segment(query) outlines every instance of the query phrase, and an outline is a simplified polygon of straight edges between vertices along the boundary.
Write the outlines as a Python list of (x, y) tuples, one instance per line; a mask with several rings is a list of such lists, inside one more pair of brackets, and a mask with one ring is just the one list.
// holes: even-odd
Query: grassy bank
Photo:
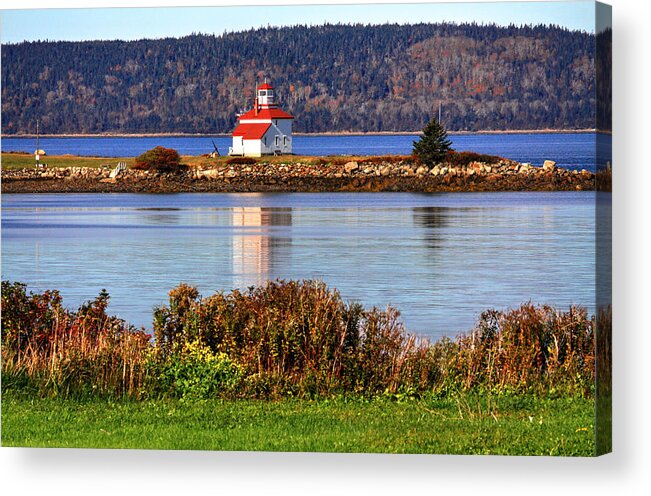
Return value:
[(338, 292), (317, 281), (275, 281), (259, 287), (202, 297), (193, 286), (181, 285), (169, 292), (169, 303), (154, 310), (154, 337), (106, 313), (109, 297), (106, 291), (74, 311), (65, 308), (57, 290), (28, 295), (23, 284), (2, 282), (2, 443), (7, 446), (246, 450), (558, 455), (594, 455), (595, 329), (599, 327), (605, 340), (599, 348), (602, 369), (609, 375), (610, 313), (591, 319), (583, 309), (573, 307), (566, 311), (528, 304), (507, 312), (485, 311), (468, 334), (431, 343), (406, 332), (395, 309), (380, 310), (342, 301)]
[(593, 401), (580, 398), (538, 399), (530, 396), (481, 396), (466, 394), (448, 398), (397, 401), (384, 398), (369, 400), (323, 399), (314, 401), (293, 399), (278, 401), (236, 400), (212, 400), (194, 401), (168, 400), (130, 402), (82, 401), (53, 399), (25, 399), (5, 395), (2, 404), (2, 446), (225, 450), (416, 453), (591, 456), (594, 452)]
[[(98, 168), (103, 166), (114, 167), (121, 161), (127, 162), (127, 166), (131, 166), (134, 161), (133, 157), (120, 158), (96, 157), (86, 157), (69, 155), (55, 156), (46, 155), (48, 156), (42, 156), (40, 162), (44, 164), (48, 164), (48, 167), (83, 167)], [(34, 168), (35, 164), (34, 156), (30, 154), (20, 153), (9, 153), (3, 152), (1, 155), (1, 165), (3, 170), (18, 170), (28, 168)]]
[[(133, 165), (136, 157), (90, 157), (71, 155), (48, 155), (41, 157), (41, 163), (48, 164), (48, 167), (88, 167), (95, 168), (106, 166), (113, 168), (120, 162), (125, 162), (130, 169)], [(266, 156), (256, 160), (260, 162), (276, 164), (292, 164), (296, 163), (321, 165), (325, 163), (342, 164), (351, 160), (366, 161), (369, 157), (356, 156), (337, 157), (322, 157), (291, 155), (282, 155), (280, 156)], [(19, 170), (27, 168), (34, 168), (35, 161), (33, 155), (25, 153), (13, 153), (2, 152), (1, 157), (2, 170)], [(190, 167), (211, 168), (228, 165), (229, 161), (239, 161), (227, 156), (211, 157), (204, 155), (195, 156), (183, 155), (181, 159), (181, 163)]]
[[(264, 164), (276, 164), (289, 165), (296, 164), (317, 166), (330, 165), (340, 166), (352, 161), (362, 164), (371, 165), (400, 163), (407, 163), (418, 166), (422, 163), (415, 157), (408, 155), (394, 155), (360, 156), (351, 155), (339, 156), (335, 155), (323, 156), (279, 155), (266, 155), (258, 158), (248, 157), (210, 156), (206, 154), (197, 156), (187, 155), (181, 155), (181, 164), (187, 167), (205, 169), (222, 167), (231, 165), (240, 166), (253, 165), (257, 163)], [(93, 168), (105, 166), (114, 167), (123, 160), (130, 169), (134, 165), (135, 157), (88, 157), (71, 155), (51, 156), (41, 156), (41, 162), (48, 164), (48, 167), (89, 167)], [(474, 161), (479, 161), (493, 164), (505, 159), (496, 156), (466, 152), (459, 152), (449, 151), (445, 163), (450, 166), (465, 166)], [(17, 170), (33, 168), (35, 163), (33, 155), (24, 153), (2, 152), (2, 168), (6, 170)]]

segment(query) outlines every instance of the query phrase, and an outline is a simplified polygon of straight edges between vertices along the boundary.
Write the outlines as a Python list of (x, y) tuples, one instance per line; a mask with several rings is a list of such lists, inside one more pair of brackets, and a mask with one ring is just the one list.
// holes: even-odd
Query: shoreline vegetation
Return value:
[(599, 328), (602, 340), (609, 337), (611, 320), (609, 311), (589, 318), (584, 308), (571, 307), (566, 311), (528, 303), (509, 311), (486, 310), (469, 333), (431, 343), (406, 332), (395, 309), (366, 309), (357, 303), (343, 302), (338, 292), (317, 281), (271, 281), (262, 286), (201, 297), (195, 288), (183, 284), (169, 292), (169, 303), (154, 309), (154, 337), (106, 313), (110, 295), (104, 292), (75, 311), (66, 309), (57, 290), (28, 295), (24, 284), (2, 281), (2, 350), (3, 446), (57, 446), (180, 449), (260, 449), (290, 451), (356, 451), (422, 453), (483, 453), (593, 456), (595, 452), (594, 427), (595, 360), (601, 360), (600, 367), (610, 367), (608, 356), (595, 356), (595, 329)]
[[(542, 168), (499, 157), (468, 152), (449, 152), (441, 163), (436, 165), (425, 165), (416, 157), (408, 155), (366, 156), (267, 156), (258, 158), (217, 156), (181, 156), (181, 166), (173, 171), (147, 170), (134, 170), (134, 157), (117, 158), (113, 157), (46, 156), (41, 159), (48, 164), (48, 168), (35, 169), (33, 155), (22, 153), (2, 152), (2, 193), (106, 192), (157, 193), (192, 192), (378, 192), (383, 191), (418, 192), (513, 191), (572, 191), (609, 190), (611, 181), (609, 169), (596, 174), (586, 170), (572, 171), (556, 167), (554, 161), (546, 161)], [(111, 177), (111, 172), (119, 162), (125, 162), (128, 169), (115, 177)]]

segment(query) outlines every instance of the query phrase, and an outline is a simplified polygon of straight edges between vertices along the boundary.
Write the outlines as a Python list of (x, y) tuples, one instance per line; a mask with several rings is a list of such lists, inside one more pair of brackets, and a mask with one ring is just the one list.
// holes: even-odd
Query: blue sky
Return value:
[[(357, 22), (366, 24), (450, 21), (507, 24), (556, 24), (573, 29), (594, 32), (594, 2), (583, 0), (555, 2), (515, 2), (441, 3), (329, 5), (270, 5), (269, 1), (257, 6), (185, 7), (111, 8), (55, 8), (24, 10), (3, 10), (26, 6), (26, 2), (11, 0), (3, 4), (1, 26), (2, 43), (30, 40), (69, 40), (116, 39), (129, 40), (147, 38), (177, 37), (195, 33), (221, 34), (226, 31), (237, 31), (269, 25), (274, 26), (302, 24), (344, 23)], [(79, 5), (92, 7), (98, 1), (68, 2), (55, 1), (52, 5), (58, 6)], [(146, 6), (147, 1), (137, 3)]]

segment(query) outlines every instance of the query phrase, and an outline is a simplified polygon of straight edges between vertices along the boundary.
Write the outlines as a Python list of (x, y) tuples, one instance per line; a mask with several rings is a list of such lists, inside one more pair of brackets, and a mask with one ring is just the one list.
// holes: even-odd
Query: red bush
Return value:
[(172, 172), (181, 168), (180, 160), (180, 156), (176, 150), (167, 148), (160, 146), (158, 146), (136, 157), (133, 167), (131, 168), (139, 170), (146, 170), (164, 172)]

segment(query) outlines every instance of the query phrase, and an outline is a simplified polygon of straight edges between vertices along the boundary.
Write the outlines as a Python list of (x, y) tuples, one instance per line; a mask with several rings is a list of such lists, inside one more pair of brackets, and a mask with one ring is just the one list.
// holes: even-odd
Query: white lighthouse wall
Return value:
[(243, 138), (240, 136), (233, 136), (232, 142), (232, 146), (229, 151), (229, 155), (233, 155), (237, 156), (244, 155), (244, 151)]
[[(272, 143), (273, 147), (270, 153), (272, 153), (277, 149), (282, 154), (292, 154), (292, 119), (273, 119), (270, 131), (273, 130), (273, 138)], [(279, 146), (275, 146), (275, 136), (279, 136)]]
[(260, 157), (263, 153), (262, 148), (262, 140), (248, 140), (244, 139), (243, 142), (243, 155), (245, 156)]

